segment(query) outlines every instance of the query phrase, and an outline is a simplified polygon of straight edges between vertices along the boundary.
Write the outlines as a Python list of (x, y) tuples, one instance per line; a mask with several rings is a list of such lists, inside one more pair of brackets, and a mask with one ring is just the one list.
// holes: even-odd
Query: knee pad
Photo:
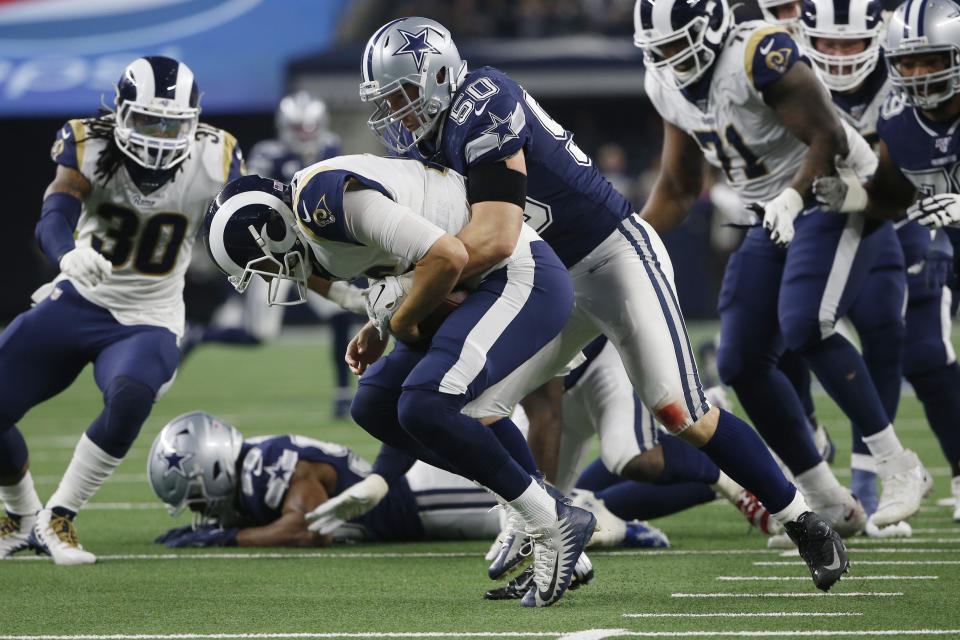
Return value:
[(381, 441), (387, 441), (385, 438), (390, 430), (395, 429), (397, 424), (397, 404), (399, 395), (398, 391), (371, 385), (360, 385), (353, 397), (350, 408), (350, 413), (353, 420), (366, 431)]
[(119, 376), (112, 381), (104, 392), (104, 410), (91, 425), (86, 432), (89, 439), (112, 457), (123, 458), (136, 438), (151, 410), (155, 399), (155, 392), (151, 387), (137, 380), (124, 376)]
[(780, 319), (781, 334), (786, 348), (800, 353), (822, 341), (821, 325), (818, 318), (798, 313), (791, 314), (781, 314)]

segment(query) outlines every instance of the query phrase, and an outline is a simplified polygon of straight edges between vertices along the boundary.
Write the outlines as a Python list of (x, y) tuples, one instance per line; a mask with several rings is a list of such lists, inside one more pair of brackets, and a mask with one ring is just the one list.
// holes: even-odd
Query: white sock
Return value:
[(772, 514), (775, 519), (782, 524), (789, 522), (793, 522), (797, 520), (801, 514), (810, 510), (801, 492), (797, 490), (794, 498), (787, 507), (780, 511)]
[(886, 427), (886, 428), (875, 434), (868, 436), (864, 436), (863, 440), (867, 445), (874, 458), (879, 461), (886, 460), (904, 451), (904, 449), (895, 432), (892, 423)]
[(712, 489), (732, 503), (736, 502), (743, 488), (729, 477), (721, 469), (717, 482), (710, 485)]
[(531, 479), (531, 483), (519, 497), (508, 503), (521, 514), (526, 522), (536, 528), (544, 527), (552, 524), (557, 521), (556, 502), (536, 480)]
[(823, 495), (827, 495), (842, 487), (829, 467), (826, 461), (822, 461), (813, 467), (795, 476), (795, 483), (802, 493), (806, 496)]
[(855, 453), (851, 453), (851, 468), (876, 474), (877, 470), (876, 462), (873, 456), (869, 454)]
[(73, 457), (57, 489), (48, 502), (47, 508), (60, 506), (76, 513), (109, 477), (122, 460), (109, 455), (83, 434), (75, 449)]
[(8, 514), (25, 515), (31, 515), (40, 510), (43, 506), (36, 492), (31, 472), (27, 471), (23, 478), (17, 484), (6, 486), (0, 486), (0, 500), (4, 504)]

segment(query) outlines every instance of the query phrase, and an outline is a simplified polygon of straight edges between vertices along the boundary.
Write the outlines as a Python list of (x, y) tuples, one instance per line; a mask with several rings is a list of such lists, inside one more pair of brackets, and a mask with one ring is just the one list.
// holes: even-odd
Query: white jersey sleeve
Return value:
[(439, 238), (445, 234), (444, 230), (423, 217), (415, 214), (410, 208), (393, 201), (374, 189), (347, 190), (343, 198), (346, 228), (355, 240), (365, 245), (379, 247), (412, 263), (419, 261)]

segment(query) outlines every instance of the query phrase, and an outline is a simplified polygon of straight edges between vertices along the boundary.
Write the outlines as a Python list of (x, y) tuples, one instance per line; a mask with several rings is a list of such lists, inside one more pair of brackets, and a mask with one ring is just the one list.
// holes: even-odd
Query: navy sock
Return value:
[(488, 425), (489, 428), (515, 461), (529, 474), (536, 477), (540, 475), (538, 468), (528, 444), (522, 433), (509, 417), (505, 417)]
[(351, 328), (357, 315), (350, 313), (337, 313), (330, 318), (330, 325), (333, 335), (333, 357), (337, 381), (337, 387), (342, 388), (349, 386), (350, 376), (349, 368), (344, 359), (344, 355), (351, 339)]
[(758, 434), (746, 423), (727, 411), (721, 409), (715, 433), (702, 449), (729, 477), (756, 496), (770, 513), (776, 513), (787, 507), (796, 495), (796, 488), (785, 478)]
[(391, 485), (405, 474), (416, 463), (416, 458), (389, 445), (383, 444), (374, 463), (371, 471), (378, 474), (384, 478), (388, 485)]
[(15, 425), (11, 425), (0, 433), (0, 478), (13, 478), (18, 477), (28, 458), (28, 449), (22, 434)]
[(856, 424), (864, 436), (874, 435), (888, 426), (890, 422), (862, 356), (848, 340), (839, 334), (834, 334), (804, 350), (803, 354), (826, 391), (848, 417)]
[(909, 380), (923, 406), (928, 421), (938, 440), (954, 476), (960, 474), (960, 410), (960, 364), (954, 363), (920, 375), (911, 376)]
[(612, 485), (622, 482), (624, 479), (607, 470), (603, 463), (601, 458), (597, 458), (584, 469), (577, 480), (575, 486), (577, 488), (591, 491), (595, 493)]
[(50, 510), (55, 514), (59, 516), (68, 518), (69, 520), (73, 520), (78, 513), (64, 507), (59, 506), (55, 506)]
[(660, 444), (662, 449), (664, 462), (664, 469), (656, 484), (674, 484), (684, 482), (699, 482), (709, 484), (715, 483), (719, 478), (719, 469), (716, 465), (705, 453), (678, 437), (666, 434), (660, 434)]
[(668, 485), (663, 485), (624, 480), (597, 492), (596, 496), (604, 501), (606, 508), (623, 520), (646, 520), (671, 514), (714, 499), (716, 495), (708, 485), (702, 483), (690, 482)]
[(511, 456), (491, 430), (477, 420), (461, 413), (466, 397), (442, 393), (434, 390), (418, 389), (403, 389), (398, 405), (399, 424), (417, 440), (427, 445), (441, 457), (449, 461), (462, 471), (462, 475), (487, 487), (509, 502), (517, 498), (530, 486), (531, 476)]
[(806, 416), (814, 415), (815, 411), (811, 390), (811, 375), (809, 367), (800, 355), (791, 350), (786, 350), (781, 357), (777, 366), (784, 373), (795, 390), (802, 404)]
[(863, 358), (889, 422), (894, 422), (901, 394), (903, 374), (903, 326), (887, 324), (867, 331), (859, 332), (863, 348)]
[[(457, 468), (415, 439), (402, 428), (397, 415), (397, 404), (399, 400), (399, 391), (360, 384), (351, 404), (351, 416), (355, 422), (376, 439), (394, 449), (432, 465), (459, 475), (463, 475)], [(389, 468), (385, 468), (386, 473), (390, 473)]]
[(806, 412), (789, 378), (779, 369), (771, 368), (745, 372), (731, 382), (745, 411), (765, 441), (795, 475), (811, 469), (823, 460), (813, 441), (806, 417)]

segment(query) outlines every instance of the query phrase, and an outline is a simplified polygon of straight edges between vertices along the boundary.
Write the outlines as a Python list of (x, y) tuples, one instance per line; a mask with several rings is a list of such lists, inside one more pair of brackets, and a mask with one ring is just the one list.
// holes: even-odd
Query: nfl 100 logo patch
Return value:
[(948, 136), (946, 137), (941, 137), (936, 139), (934, 144), (937, 150), (941, 153), (947, 153), (952, 137)]

